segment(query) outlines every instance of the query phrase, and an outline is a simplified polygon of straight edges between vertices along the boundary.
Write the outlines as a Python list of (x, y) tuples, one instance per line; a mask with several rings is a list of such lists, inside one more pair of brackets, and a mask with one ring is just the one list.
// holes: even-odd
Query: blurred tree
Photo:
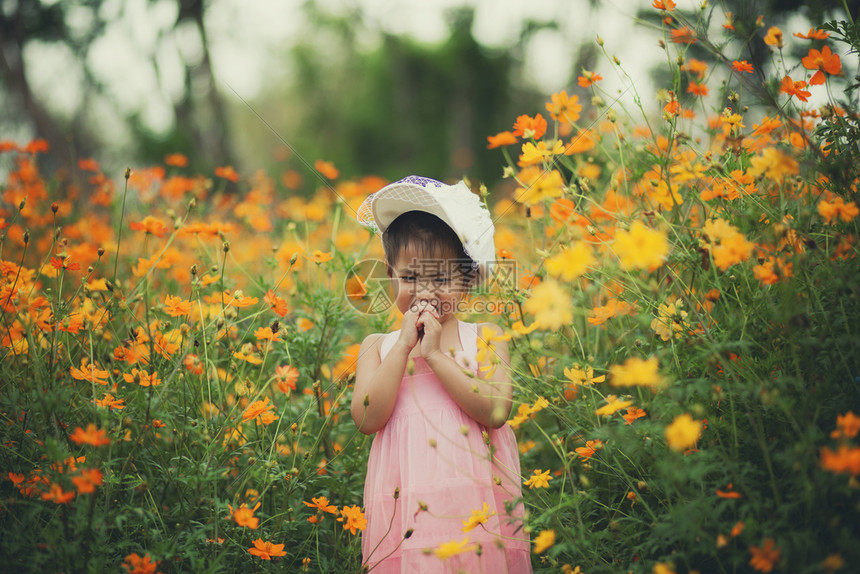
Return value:
[(34, 92), (28, 76), (25, 49), (30, 42), (64, 43), (72, 52), (82, 58), (86, 57), (88, 48), (94, 40), (102, 34), (105, 23), (96, 21), (86, 29), (73, 34), (67, 24), (68, 13), (74, 5), (94, 13), (101, 2), (97, 0), (82, 2), (47, 3), (37, 0), (19, 0), (8, 2), (0, 2), (0, 75), (6, 90), (13, 100), (5, 112), (8, 117), (22, 117), (30, 123), (36, 136), (48, 140), (53, 156), (60, 164), (71, 165), (76, 154), (87, 155), (92, 148), (93, 142), (83, 130), (70, 129), (71, 125), (58, 120)]
[(543, 95), (519, 87), (519, 63), (524, 41), (497, 54), (480, 46), (472, 35), (473, 8), (460, 9), (449, 14), (449, 38), (437, 45), (426, 46), (404, 37), (386, 34), (375, 49), (361, 49), (356, 22), (361, 22), (360, 12), (336, 17), (321, 12), (313, 1), (305, 4), (313, 33), (299, 40), (289, 54), (294, 79), (285, 99), (283, 89), (272, 90), (259, 101), (265, 117), (280, 117), (278, 127), (291, 136), (286, 138), (311, 163), (318, 158), (331, 159), (348, 175), (375, 173), (391, 179), (415, 173), (444, 178), (467, 176), (480, 181), (495, 181), (501, 178), (497, 151), (486, 150), (487, 136), (512, 125), (518, 110), (542, 108)]
[[(25, 124), (35, 136), (45, 138), (51, 146), (51, 159), (56, 163), (74, 167), (77, 158), (91, 156), (97, 147), (115, 149), (115, 143), (107, 140), (99, 119), (105, 115), (97, 106), (116, 105), (107, 94), (106, 87), (93, 71), (89, 57), (91, 49), (113, 23), (107, 20), (104, 0), (73, 0), (58, 2), (39, 0), (8, 0), (0, 3), (0, 76), (11, 101), (3, 111), (5, 124)], [(134, 112), (127, 118), (120, 117), (127, 125), (136, 148), (132, 153), (144, 161), (161, 162), (167, 153), (181, 151), (208, 167), (233, 163), (228, 121), (212, 70), (208, 36), (205, 24), (205, 0), (176, 0), (175, 28), (188, 24), (196, 31), (202, 50), (201, 62), (192, 64), (186, 63), (182, 93), (173, 104), (175, 121), (166, 134), (155, 134)], [(46, 45), (62, 47), (73, 61), (83, 81), (73, 88), (82, 93), (72, 114), (59, 114), (33, 89), (27, 54), (39, 56), (41, 52), (28, 50), (29, 46), (40, 48)], [(161, 80), (155, 55), (160, 45), (149, 54), (149, 62), (155, 70), (155, 77)], [(164, 4), (156, 0), (149, 0), (148, 5)], [(159, 43), (169, 34), (159, 33)], [(120, 14), (129, 6), (121, 3)]]

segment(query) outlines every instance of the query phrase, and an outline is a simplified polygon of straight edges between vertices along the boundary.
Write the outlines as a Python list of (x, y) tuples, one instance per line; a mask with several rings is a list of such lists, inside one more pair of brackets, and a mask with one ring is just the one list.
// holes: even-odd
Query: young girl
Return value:
[(478, 363), (478, 337), (487, 342), (503, 334), (496, 325), (463, 323), (453, 315), (470, 286), (487, 278), (494, 258), (493, 225), (487, 210), (463, 182), (451, 187), (430, 179), (411, 176), (371, 194), (358, 211), (358, 221), (381, 232), (396, 306), (403, 314), (401, 329), (387, 334), (372, 334), (363, 341), (359, 354), (351, 414), (361, 433), (376, 434), (370, 452), (364, 492), (365, 513), (368, 523), (362, 539), (363, 566), (375, 573), (484, 572), (490, 574), (531, 573), (529, 538), (523, 531), (519, 457), (513, 430), (505, 423), (511, 408), (512, 385), (507, 370), (509, 358), (506, 342), (492, 340), (493, 349), (483, 353)]

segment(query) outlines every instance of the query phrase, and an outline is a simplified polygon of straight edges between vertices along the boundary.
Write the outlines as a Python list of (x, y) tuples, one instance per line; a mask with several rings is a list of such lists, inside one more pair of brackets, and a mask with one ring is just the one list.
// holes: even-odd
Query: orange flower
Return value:
[(765, 44), (775, 46), (780, 49), (783, 47), (783, 34), (781, 30), (777, 27), (770, 27), (764, 39)]
[(357, 530), (365, 530), (367, 522), (360, 507), (354, 505), (350, 507), (344, 506), (341, 510), (341, 516), (337, 518), (337, 521), (342, 522), (344, 530), (349, 530), (351, 534), (355, 535)]
[(69, 438), (77, 444), (89, 444), (96, 447), (110, 444), (110, 439), (106, 436), (106, 432), (102, 429), (98, 429), (94, 423), (88, 423), (86, 430), (78, 426)]
[(832, 53), (828, 46), (824, 46), (821, 51), (814, 49), (810, 49), (807, 56), (802, 58), (801, 62), (806, 69), (813, 70), (817, 70), (809, 81), (809, 85), (817, 85), (825, 83), (825, 72), (830, 75), (836, 75), (840, 74), (842, 67), (840, 56)]
[(296, 390), (296, 383), (300, 374), (296, 367), (289, 365), (285, 365), (276, 367), (275, 373), (277, 386), (281, 392), (288, 393), (292, 390)]
[(253, 541), (254, 547), (248, 550), (250, 554), (257, 556), (265, 560), (271, 560), (272, 557), (279, 557), (287, 555), (283, 550), (284, 548), (284, 544), (273, 544), (270, 542), (264, 542), (260, 537), (257, 540)]
[(735, 60), (732, 64), (733, 69), (738, 72), (742, 72), (753, 73), (754, 69), (752, 65), (746, 60), (739, 61)]
[(152, 216), (147, 216), (140, 222), (131, 222), (129, 225), (130, 229), (144, 231), (145, 233), (154, 235), (159, 238), (164, 236), (167, 231), (165, 224), (160, 220)]
[(691, 73), (696, 74), (699, 80), (705, 79), (703, 78), (708, 68), (708, 64), (706, 62), (693, 58), (687, 60), (680, 69), (683, 71), (687, 71)]
[(94, 399), (94, 403), (98, 406), (106, 408), (110, 410), (114, 409), (120, 410), (126, 407), (123, 404), (126, 399), (116, 399), (112, 394), (107, 394), (101, 399)]
[(223, 293), (223, 304), (239, 308), (242, 308), (257, 304), (259, 300), (257, 297), (247, 297), (240, 291), (236, 291), (231, 295), (228, 290)]
[(90, 158), (83, 158), (78, 160), (78, 166), (80, 170), (85, 171), (96, 172), (94, 173), (100, 172), (100, 168), (98, 164), (94, 159)]
[(801, 33), (794, 33), (793, 35), (798, 38), (814, 40), (822, 40), (827, 39), (831, 34), (822, 30), (817, 30), (813, 28), (810, 28), (809, 32), (805, 35)]
[(673, 0), (653, 0), (652, 7), (656, 9), (665, 11), (669, 12), (674, 10), (677, 6)]
[(603, 79), (601, 75), (590, 72), (592, 71), (583, 70), (583, 75), (577, 77), (577, 82), (580, 87), (586, 88), (591, 87), (595, 83)]
[(333, 256), (331, 252), (323, 252), (319, 250), (314, 250), (313, 255), (313, 259), (315, 263), (320, 264), (332, 260)]
[(162, 384), (162, 380), (158, 377), (158, 373), (154, 371), (151, 374), (147, 371), (133, 368), (131, 374), (127, 373), (123, 374), (123, 379), (129, 383), (136, 383), (143, 387), (158, 386)]
[(234, 183), (239, 181), (239, 175), (232, 166), (228, 166), (216, 167), (215, 172), (215, 176), (225, 179)]
[(322, 175), (328, 179), (331, 180), (337, 179), (339, 175), (339, 171), (337, 170), (332, 162), (317, 159), (314, 164), (314, 168)]
[(538, 114), (533, 118), (527, 115), (520, 115), (515, 122), (514, 127), (513, 135), (528, 138), (539, 139), (545, 134), (547, 127), (547, 123), (542, 115)]
[(665, 105), (663, 109), (664, 113), (670, 116), (677, 116), (681, 113), (681, 108), (680, 104), (677, 100), (673, 98)]
[[(551, 95), (551, 101), (545, 104), (546, 110), (550, 112), (552, 119), (569, 123), (574, 123), (579, 119), (582, 106), (578, 101), (578, 95), (573, 95), (569, 97), (566, 91), (562, 91)], [(540, 139), (536, 136), (535, 139)]]
[(165, 312), (172, 317), (176, 317), (189, 314), (191, 310), (191, 304), (188, 300), (184, 300), (179, 297), (169, 295), (165, 295)]
[(696, 33), (688, 25), (681, 28), (671, 30), (671, 40), (673, 43), (684, 44), (692, 44), (696, 42)]
[(494, 136), (487, 136), (488, 144), (487, 149), (492, 149), (517, 143), (517, 138), (509, 131), (505, 131), (499, 133)]
[(320, 497), (316, 498), (312, 498), (312, 503), (310, 503), (303, 501), (304, 504), (309, 507), (318, 509), (319, 511), (334, 514), (338, 513), (337, 507), (329, 504), (327, 497)]
[(188, 160), (186, 156), (182, 154), (178, 153), (174, 153), (166, 156), (164, 161), (166, 165), (177, 167), (184, 167), (188, 165)]
[(825, 220), (829, 224), (833, 224), (838, 218), (845, 222), (849, 222), (860, 213), (855, 202), (850, 202), (846, 204), (841, 197), (836, 197), (830, 201), (822, 200), (817, 207), (819, 213)]
[(270, 289), (264, 297), (264, 300), (277, 315), (284, 317), (288, 311), (288, 307), (286, 301), (275, 293)]
[(133, 553), (126, 556), (123, 565), (130, 574), (157, 574), (156, 570), (159, 563), (158, 561), (152, 561), (148, 554), (141, 558), (137, 553)]
[(832, 432), (830, 436), (835, 439), (846, 438), (855, 438), (860, 430), (860, 417), (858, 417), (851, 411), (846, 413), (837, 415), (837, 428)]
[(82, 359), (80, 369), (73, 367), (70, 368), (71, 375), (74, 379), (87, 381), (103, 385), (107, 385), (108, 383), (107, 379), (109, 375), (108, 371), (99, 369), (94, 365), (92, 366), (88, 365), (88, 359)]
[(837, 474), (841, 474), (846, 473), (855, 476), (860, 475), (860, 447), (850, 447), (845, 444), (841, 444), (836, 452), (826, 447), (822, 448), (820, 452), (821, 458), (820, 466), (824, 469)]
[(256, 339), (260, 341), (269, 341), (276, 342), (281, 340), (277, 321), (275, 321), (272, 326), (258, 328), (255, 332)]
[(60, 258), (52, 257), (50, 261), (51, 266), (58, 270), (64, 269), (65, 270), (79, 270), (81, 266), (77, 263), (70, 263), (71, 258), (67, 256), (61, 256)]
[(188, 371), (194, 374), (198, 375), (203, 373), (203, 364), (199, 358), (196, 354), (187, 354), (184, 360), (184, 365)]
[(742, 498), (741, 494), (732, 490), (733, 486), (732, 483), (729, 483), (726, 492), (718, 489), (715, 492), (718, 497), (728, 499), (737, 499)]
[(240, 507), (234, 510), (230, 504), (228, 507), (232, 517), (238, 526), (247, 527), (251, 529), (256, 529), (259, 525), (259, 518), (254, 516), (254, 512), (261, 506), (261, 502), (259, 502), (252, 508), (248, 508), (247, 504), (243, 503)]
[(571, 142), (565, 147), (564, 152), (565, 155), (571, 155), (584, 152), (594, 148), (596, 144), (594, 130), (584, 129), (580, 129), (576, 135), (572, 137)]
[(78, 494), (84, 494), (96, 492), (94, 488), (103, 484), (103, 474), (98, 468), (93, 468), (89, 469), (83, 469), (80, 476), (76, 476), (72, 477), (72, 481), (75, 485), (78, 491)]
[(49, 500), (59, 504), (65, 504), (71, 501), (76, 496), (74, 491), (65, 492), (59, 484), (52, 483), (48, 492), (41, 493), (41, 498), (44, 500)]
[(604, 446), (601, 440), (594, 440), (592, 441), (587, 441), (585, 447), (579, 447), (574, 450), (583, 460), (587, 460), (600, 449)]
[(755, 278), (759, 280), (764, 285), (771, 285), (776, 283), (782, 278), (788, 278), (793, 276), (793, 264), (785, 261), (780, 257), (768, 257), (762, 264), (754, 266), (753, 270)]
[(774, 548), (775, 543), (773, 539), (766, 538), (762, 547), (750, 546), (750, 550), (752, 557), (749, 563), (755, 570), (766, 573), (771, 572), (776, 562), (780, 559), (781, 551)]
[(704, 83), (700, 83), (691, 81), (688, 85), (687, 92), (700, 97), (707, 96), (709, 92), (708, 87)]
[(243, 422), (258, 417), (274, 408), (274, 405), (269, 405), (269, 397), (264, 397), (264, 399), (252, 402), (243, 413)]
[(646, 411), (640, 408), (633, 406), (627, 408), (627, 412), (622, 417), (626, 420), (625, 424), (632, 424), (633, 421), (639, 418), (646, 416)]
[(789, 97), (794, 96), (803, 102), (807, 102), (810, 95), (811, 97), (811, 92), (804, 90), (807, 85), (806, 81), (793, 81), (791, 77), (786, 75), (782, 79), (779, 90), (782, 93), (788, 94)]

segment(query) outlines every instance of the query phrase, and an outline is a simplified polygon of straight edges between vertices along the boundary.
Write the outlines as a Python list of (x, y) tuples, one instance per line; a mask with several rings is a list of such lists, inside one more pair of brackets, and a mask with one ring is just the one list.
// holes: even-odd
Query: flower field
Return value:
[[(625, 78), (624, 67), (598, 37), (605, 64), (580, 76), (576, 93), (552, 93), (543, 109), (526, 110), (488, 139), (506, 179), (493, 189), (470, 181), (489, 205), (496, 224), (497, 273), (470, 298), (461, 319), (493, 321), (504, 328), (511, 353), (516, 406), (509, 419), (519, 441), (526, 518), (536, 572), (849, 572), (860, 558), (860, 289), (858, 196), (860, 117), (849, 70), (860, 40), (854, 22), (833, 22), (805, 32), (760, 25), (750, 39), (734, 33), (731, 17), (704, 7), (693, 20), (679, 15), (672, 0), (654, 0), (664, 34), (666, 85), (653, 97), (630, 88), (637, 104), (628, 110), (601, 86), (610, 74)], [(158, 166), (132, 166), (118, 177), (103, 173), (97, 159), (81, 159), (75, 172), (43, 172), (44, 142), (0, 142), (0, 160), (9, 168), (0, 203), (0, 415), (0, 562), (15, 572), (361, 572), (362, 486), (370, 438), (358, 433), (349, 415), (356, 356), (365, 335), (398, 328), (395, 308), (370, 305), (374, 292), (362, 265), (382, 258), (381, 241), (354, 221), (359, 204), (388, 181), (373, 175), (344, 178), (330, 161), (316, 160), (314, 176), (302, 176), (298, 159), (281, 173), (240, 173), (227, 165), (210, 174), (191, 174), (184, 155), (170, 155)], [(457, 554), (478, 551), (467, 532), (483, 522), (481, 508), (464, 515), (464, 536), (434, 549), (442, 567), (455, 571)], [(753, 38), (771, 50), (767, 76), (742, 56)], [(492, 358), (496, 340), (483, 340), (478, 349)]]

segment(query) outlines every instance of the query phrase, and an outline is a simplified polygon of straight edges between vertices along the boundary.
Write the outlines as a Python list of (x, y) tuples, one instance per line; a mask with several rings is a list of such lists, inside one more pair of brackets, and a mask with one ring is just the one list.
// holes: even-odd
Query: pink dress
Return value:
[[(449, 395), (422, 357), (415, 357), (413, 375), (404, 372), (392, 416), (374, 438), (369, 457), (364, 493), (365, 514), (368, 522), (362, 537), (363, 562), (373, 574), (459, 572), (498, 574), (532, 573), (529, 537), (523, 532), (519, 454), (513, 431), (507, 424), (496, 430), (487, 430), (466, 414)], [(455, 358), (460, 365), (477, 373), (477, 325), (458, 321), (460, 343), (464, 350), (456, 353)], [(443, 560), (431, 551), (444, 543), (468, 538), (467, 546), (480, 545), (480, 552), (469, 550)], [(485, 503), (492, 517), (466, 534), (461, 530), (473, 512), (484, 510)], [(399, 331), (384, 335), (379, 354), (383, 360), (396, 341)], [(485, 443), (484, 430), (488, 435), (490, 444)], [(413, 534), (404, 540), (404, 534), (410, 530)], [(394, 493), (399, 487), (399, 498), (395, 500)]]

